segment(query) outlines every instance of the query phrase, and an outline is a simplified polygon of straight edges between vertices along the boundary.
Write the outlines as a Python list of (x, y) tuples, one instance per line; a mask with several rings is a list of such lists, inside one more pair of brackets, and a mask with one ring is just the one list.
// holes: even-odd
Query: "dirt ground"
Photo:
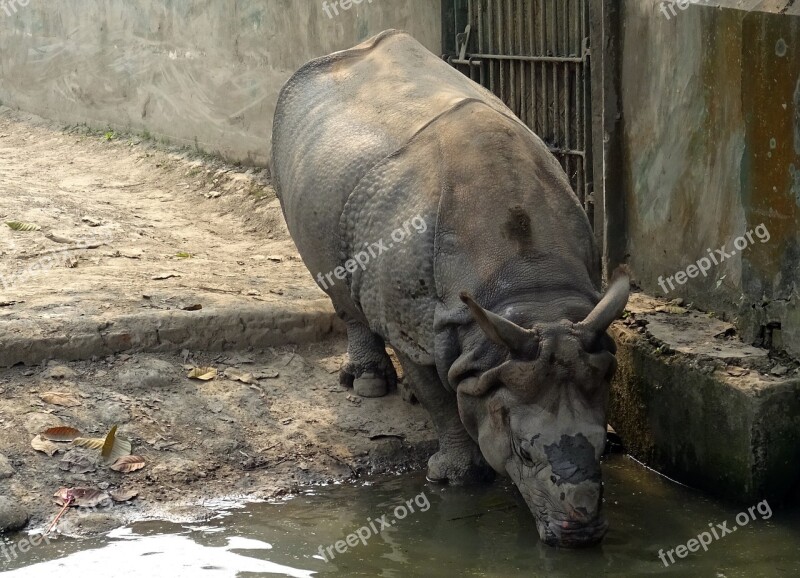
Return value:
[[(0, 107), (0, 220), (36, 225), (32, 231), (16, 231), (0, 222), (0, 350), (0, 364), (15, 366), (0, 370), (0, 533), (27, 520), (29, 527), (45, 527), (59, 510), (51, 498), (58, 488), (86, 487), (109, 492), (120, 489), (139, 492), (135, 500), (78, 516), (73, 507), (57, 528), (67, 535), (101, 532), (128, 520), (145, 518), (196, 519), (208, 514), (207, 505), (225, 497), (260, 499), (294, 491), (299, 485), (351, 479), (370, 473), (421, 467), (437, 444), (430, 421), (421, 407), (404, 402), (395, 391), (384, 399), (361, 399), (339, 385), (337, 373), (345, 358), (346, 342), (333, 321), (329, 303), (304, 267), (286, 229), (266, 171), (231, 166), (193, 152), (181, 151), (138, 137), (91, 133), (78, 127), (63, 127)], [(101, 462), (98, 451), (60, 444), (52, 457), (31, 447), (31, 440), (45, 428), (70, 425), (87, 437), (101, 437), (114, 425), (147, 465), (138, 471), (118, 474)], [(289, 311), (281, 322), (268, 327), (272, 342), (263, 339), (264, 324), (248, 326), (236, 314), (262, 311)], [(179, 316), (185, 336), (169, 339), (157, 331), (163, 315)], [(71, 347), (87, 325), (100, 335), (104, 348)], [(208, 381), (188, 379), (188, 371), (195, 366), (214, 366), (218, 377)], [(274, 342), (282, 330), (306, 329), (309, 324), (319, 328)], [(112, 343), (105, 331), (135, 317)], [(213, 322), (236, 326), (223, 338), (212, 332)], [(207, 350), (182, 347), (181, 343), (208, 344)], [(66, 351), (74, 361), (51, 359)], [(312, 317), (292, 319), (298, 308)], [(157, 335), (149, 349), (148, 334)]]

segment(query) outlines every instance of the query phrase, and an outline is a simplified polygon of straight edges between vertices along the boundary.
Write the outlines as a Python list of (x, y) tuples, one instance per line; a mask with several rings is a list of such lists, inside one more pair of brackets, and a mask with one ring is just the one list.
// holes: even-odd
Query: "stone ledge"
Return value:
[[(635, 319), (615, 323), (610, 330), (619, 347), (617, 355), (619, 369), (612, 385), (609, 422), (623, 439), (628, 452), (651, 467), (680, 482), (736, 502), (749, 503), (765, 498), (777, 504), (797, 499), (800, 486), (800, 462), (797, 449), (800, 445), (800, 376), (794, 362), (781, 361), (777, 367), (766, 352), (731, 339), (730, 330), (733, 326), (696, 312), (664, 307), (662, 303), (642, 295), (633, 295), (628, 308)], [(779, 366), (781, 377), (770, 375)]]
[(4, 320), (0, 325), (0, 367), (9, 367), (17, 364), (34, 365), (50, 359), (73, 361), (85, 360), (121, 352), (171, 352), (183, 349), (217, 351), (316, 342), (335, 334), (344, 332), (344, 325), (337, 319), (328, 299), (295, 303), (231, 304), (225, 307), (209, 307), (198, 311), (158, 310), (107, 317), (78, 317), (67, 320)]

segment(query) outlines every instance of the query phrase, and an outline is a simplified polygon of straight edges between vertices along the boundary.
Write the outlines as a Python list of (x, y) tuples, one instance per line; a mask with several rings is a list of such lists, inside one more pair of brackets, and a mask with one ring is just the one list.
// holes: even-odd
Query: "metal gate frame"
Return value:
[[(492, 91), (528, 126), (539, 135), (562, 165), (594, 228), (597, 243), (602, 251), (604, 276), (625, 258), (624, 215), (621, 196), (621, 175), (614, 169), (621, 166), (618, 46), (619, 0), (442, 0), (444, 59), (475, 81)], [(593, 52), (591, 47), (603, 47)]]

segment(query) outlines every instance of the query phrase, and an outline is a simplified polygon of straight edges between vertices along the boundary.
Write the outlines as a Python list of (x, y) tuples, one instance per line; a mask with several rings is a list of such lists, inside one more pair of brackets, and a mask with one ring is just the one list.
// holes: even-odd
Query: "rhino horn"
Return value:
[(508, 349), (514, 357), (529, 358), (534, 356), (538, 348), (539, 339), (537, 331), (528, 330), (502, 317), (484, 309), (466, 292), (462, 292), (459, 297), (468, 307), (473, 317), (487, 337), (493, 342)]
[(613, 321), (617, 319), (623, 312), (627, 303), (630, 291), (630, 279), (626, 270), (622, 267), (618, 267), (614, 273), (604, 296), (584, 320), (576, 325), (591, 335), (606, 331)]

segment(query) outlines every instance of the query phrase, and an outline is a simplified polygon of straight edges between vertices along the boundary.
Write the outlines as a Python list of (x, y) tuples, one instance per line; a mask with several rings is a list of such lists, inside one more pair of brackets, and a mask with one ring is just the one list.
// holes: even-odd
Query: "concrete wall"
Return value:
[[(638, 282), (649, 294), (665, 296), (660, 277), (670, 297), (681, 297), (736, 321), (746, 341), (765, 340), (767, 344), (800, 356), (800, 3), (787, 0), (749, 0), (701, 1), (667, 18), (658, 2), (647, 0), (623, 0), (621, 15), (621, 77), (623, 182), (629, 259)], [(705, 276), (693, 268), (672, 291), (665, 279), (706, 257), (711, 265)], [(742, 251), (732, 247), (735, 239), (763, 224), (770, 236), (765, 243), (755, 233)], [(707, 252), (723, 248), (732, 255), (715, 266)]]
[(389, 27), (407, 30), (437, 55), (441, 52), (441, 2), (434, 0), (361, 0), (357, 5), (346, 0), (326, 1), (321, 0), (0, 0), (0, 103), (70, 124), (85, 122), (92, 126), (147, 131), (152, 135), (191, 145), (237, 160), (263, 164), (269, 159), (272, 117), (279, 89), (292, 73), (309, 59), (351, 46)]

